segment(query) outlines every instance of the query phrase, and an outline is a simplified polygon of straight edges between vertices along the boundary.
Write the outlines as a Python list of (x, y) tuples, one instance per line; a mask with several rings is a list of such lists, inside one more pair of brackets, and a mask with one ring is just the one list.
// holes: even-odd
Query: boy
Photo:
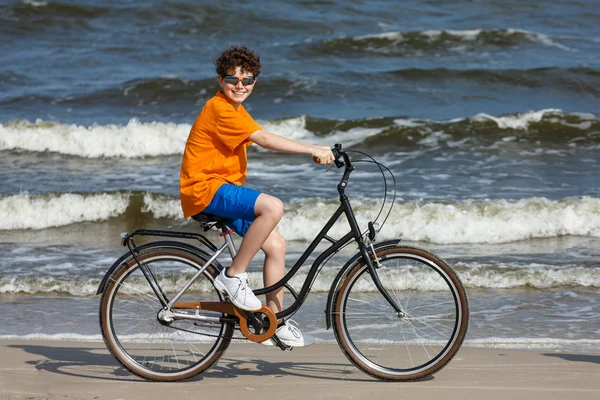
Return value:
[[(328, 147), (301, 143), (264, 131), (245, 110), (241, 103), (250, 95), (257, 81), (261, 66), (259, 57), (251, 50), (244, 46), (232, 46), (219, 55), (215, 61), (217, 75), (221, 90), (207, 102), (192, 127), (185, 148), (180, 175), (180, 187), (181, 203), (185, 217), (194, 216), (202, 212), (228, 218), (227, 225), (235, 230), (243, 239), (238, 252), (230, 267), (223, 270), (215, 280), (215, 286), (229, 297), (233, 304), (244, 310), (255, 311), (263, 306), (248, 286), (246, 268), (260, 248), (265, 252), (264, 271), (264, 287), (274, 284), (285, 275), (286, 241), (275, 229), (283, 214), (283, 204), (278, 198), (241, 186), (245, 183), (247, 167), (246, 147), (253, 143), (270, 150), (293, 153), (309, 154), (321, 164), (330, 164), (335, 158)], [(295, 325), (283, 322), (276, 332), (277, 336), (284, 344), (296, 347), (310, 345), (315, 341), (311, 335), (303, 335)], [(266, 296), (268, 306), (275, 314), (283, 309), (283, 288)], [(262, 343), (273, 345), (271, 340)]]

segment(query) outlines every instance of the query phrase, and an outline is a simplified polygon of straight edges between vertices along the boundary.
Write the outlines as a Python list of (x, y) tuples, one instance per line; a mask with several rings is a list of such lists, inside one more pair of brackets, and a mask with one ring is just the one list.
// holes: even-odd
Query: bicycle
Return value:
[[(284, 287), (292, 293), (295, 302), (275, 315), (266, 305), (256, 313), (237, 309), (213, 285), (214, 279), (224, 267), (216, 260), (226, 250), (235, 258), (236, 249), (229, 230), (221, 218), (205, 214), (196, 217), (206, 231), (214, 227), (220, 230), (224, 242), (219, 248), (201, 233), (145, 230), (122, 234), (122, 245), (130, 249), (107, 270), (96, 294), (102, 294), (100, 305), (100, 327), (105, 343), (112, 354), (126, 369), (143, 378), (159, 381), (175, 381), (188, 379), (208, 369), (217, 362), (233, 339), (247, 339), (254, 342), (261, 342), (270, 338), (283, 350), (292, 350), (274, 336), (278, 320), (288, 317), (300, 309), (323, 265), (349, 243), (357, 243), (359, 250), (340, 269), (330, 288), (325, 309), (327, 330), (333, 327), (336, 340), (348, 360), (365, 373), (381, 380), (400, 381), (418, 380), (437, 372), (453, 358), (465, 338), (469, 316), (467, 296), (459, 277), (443, 260), (426, 250), (400, 245), (400, 239), (374, 242), (381, 227), (376, 222), (381, 215), (387, 199), (387, 183), (383, 169), (390, 170), (366, 154), (380, 169), (386, 186), (386, 194), (379, 214), (364, 233), (360, 230), (345, 190), (354, 167), (348, 153), (337, 143), (333, 149), (336, 167), (345, 169), (337, 187), (341, 204), (295, 264), (277, 284), (254, 291), (257, 296)], [(287, 284), (323, 240), (331, 244), (314, 261), (299, 292)], [(343, 214), (346, 218), (351, 230), (340, 239), (331, 238), (327, 233)], [(201, 247), (177, 240), (160, 240), (136, 246), (133, 238), (138, 236), (165, 237), (199, 241)], [(238, 328), (244, 337), (233, 336)], [(394, 196), (384, 223), (393, 206), (395, 191)], [(377, 329), (378, 337), (373, 337), (373, 329)]]

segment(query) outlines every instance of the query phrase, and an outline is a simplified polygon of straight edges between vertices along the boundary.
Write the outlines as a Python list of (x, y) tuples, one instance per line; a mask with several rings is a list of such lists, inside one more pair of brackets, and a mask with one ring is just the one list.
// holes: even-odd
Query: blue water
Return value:
[[(190, 126), (206, 100), (218, 91), (213, 59), (230, 44), (246, 44), (260, 54), (263, 67), (253, 95), (243, 104), (266, 130), (298, 140), (326, 145), (337, 143), (371, 154), (390, 168), (397, 180), (397, 201), (382, 235), (386, 238), (402, 236), (407, 242), (430, 249), (456, 265), (470, 294), (473, 316), (467, 343), (488, 345), (587, 346), (598, 351), (600, 270), (600, 49), (598, 1), (372, 1), (298, 1), (219, 3), (203, 1), (93, 1), (6, 1), (0, 7), (0, 314), (16, 322), (0, 326), (0, 338), (18, 334), (97, 337), (95, 284), (121, 251), (117, 234), (141, 227), (196, 229), (182, 218), (178, 202), (178, 178), (181, 155)], [(248, 186), (282, 197), (287, 210), (279, 229), (289, 239), (290, 265), (335, 207), (338, 172), (321, 169), (305, 157), (275, 154), (250, 148)], [(359, 163), (350, 188), (360, 222), (365, 224), (380, 207), (384, 189), (377, 169)], [(325, 289), (320, 289), (297, 319), (321, 340), (333, 340), (322, 328)], [(323, 288), (336, 272), (330, 270), (316, 282)], [(26, 321), (13, 318), (34, 307), (38, 310)], [(57, 309), (71, 308), (73, 312), (54, 319)], [(260, 281), (259, 259), (250, 266)]]

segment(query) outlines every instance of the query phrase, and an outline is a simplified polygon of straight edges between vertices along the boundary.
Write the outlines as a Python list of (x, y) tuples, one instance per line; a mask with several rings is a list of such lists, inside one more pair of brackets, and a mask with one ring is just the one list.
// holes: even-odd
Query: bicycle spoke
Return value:
[[(113, 353), (127, 367), (141, 376), (157, 380), (179, 380), (210, 367), (221, 356), (222, 350), (231, 341), (233, 325), (224, 323), (198, 324), (190, 319), (169, 319), (169, 315), (160, 313), (162, 306), (133, 259), (131, 263), (122, 265), (120, 270), (111, 277), (108, 293), (104, 295), (101, 316), (106, 315), (110, 321), (110, 325), (103, 324), (103, 334)], [(148, 252), (139, 255), (140, 262), (145, 265), (155, 278), (161, 292), (168, 293), (178, 293), (205, 263), (198, 256), (179, 249), (168, 249)], [(209, 302), (222, 301), (222, 296), (212, 285), (216, 270), (210, 266), (206, 272), (198, 277), (198, 281), (190, 283), (188, 289), (180, 297), (181, 302)]]
[[(345, 283), (339, 286), (333, 318), (337, 321), (334, 325), (336, 336), (351, 361), (358, 367), (373, 376), (397, 380), (417, 379), (439, 369), (451, 358), (442, 358), (451, 344), (456, 342), (456, 335), (460, 335), (459, 344), (465, 336), (466, 324), (459, 316), (456, 288), (447, 276), (453, 272), (441, 262), (424, 259), (422, 250), (414, 251), (410, 248), (390, 247), (390, 251), (381, 259), (377, 274), (383, 286), (402, 312), (398, 314), (376, 288), (366, 265), (353, 269), (345, 278)], [(456, 329), (459, 321), (463, 321), (460, 330)]]
[(155, 297), (143, 292), (129, 284), (118, 283), (119, 286), (123, 286), (137, 292), (141, 295), (140, 299), (146, 303), (151, 308), (151, 304), (145, 301), (145, 298), (147, 298), (154, 301), (158, 304), (160, 305), (161, 304), (159, 300)]

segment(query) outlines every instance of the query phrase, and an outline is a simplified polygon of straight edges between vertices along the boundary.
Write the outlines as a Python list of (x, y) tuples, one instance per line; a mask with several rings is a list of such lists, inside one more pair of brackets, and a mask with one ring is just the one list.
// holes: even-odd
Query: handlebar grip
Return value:
[(334, 156), (334, 157), (336, 160), (340, 158), (340, 153), (337, 148), (333, 147), (334, 148), (331, 148), (332, 153)]
[(345, 165), (343, 160), (341, 160), (341, 154), (340, 149), (341, 151), (341, 145), (336, 145), (335, 147), (331, 148), (331, 150), (334, 156), (334, 162), (337, 168), (340, 168), (344, 166)]
[[(334, 161), (335, 165), (339, 168), (343, 167), (345, 164), (343, 160), (341, 160), (341, 154), (340, 149), (341, 151), (341, 145), (339, 149), (336, 145), (336, 147), (331, 148), (332, 153), (334, 156)], [(314, 162), (319, 164), (321, 162), (320, 161), (319, 157), (313, 156), (312, 158)]]

